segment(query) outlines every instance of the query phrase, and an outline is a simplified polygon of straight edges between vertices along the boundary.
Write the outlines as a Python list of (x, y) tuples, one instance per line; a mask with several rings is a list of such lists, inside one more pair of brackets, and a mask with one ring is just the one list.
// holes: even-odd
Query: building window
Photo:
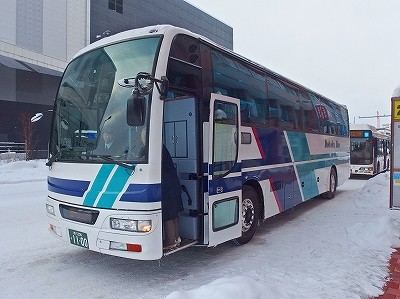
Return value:
[(123, 14), (123, 0), (109, 0), (108, 3), (108, 7), (109, 9), (117, 12), (121, 14)]

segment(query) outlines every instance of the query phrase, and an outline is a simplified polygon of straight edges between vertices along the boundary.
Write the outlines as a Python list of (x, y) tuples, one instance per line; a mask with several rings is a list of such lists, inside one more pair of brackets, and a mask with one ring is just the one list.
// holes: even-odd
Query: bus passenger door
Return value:
[(240, 100), (217, 94), (211, 94), (209, 126), (208, 172), (208, 202), (205, 206), (208, 211), (208, 227), (209, 239), (208, 246), (214, 246), (229, 240), (240, 237), (242, 232), (242, 197), (241, 190), (242, 186), (241, 167), (239, 152), (240, 141), (241, 135), (239, 131), (240, 119)]

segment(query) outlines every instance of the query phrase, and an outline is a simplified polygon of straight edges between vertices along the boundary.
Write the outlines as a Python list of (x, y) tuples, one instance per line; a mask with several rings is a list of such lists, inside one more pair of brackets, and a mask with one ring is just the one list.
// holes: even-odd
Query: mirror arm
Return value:
[(152, 76), (149, 73), (141, 72), (139, 73), (138, 73), (135, 79), (135, 82), (134, 89), (131, 94), (135, 94), (140, 95), (139, 80), (143, 79), (150, 80), (155, 85), (157, 89), (160, 94), (160, 99), (163, 100), (167, 97), (166, 96), (169, 86), (169, 82), (167, 77), (166, 76), (162, 76), (160, 80)]
[(155, 85), (160, 95), (160, 99), (163, 100), (167, 97), (166, 96), (165, 93), (161, 91), (161, 89), (159, 85), (159, 82), (155, 82)]
[[(155, 83), (157, 89), (160, 94), (160, 99), (163, 100), (166, 98), (167, 93), (169, 86), (169, 82), (167, 77), (166, 76), (162, 76), (161, 79), (151, 78)], [(160, 83), (161, 87), (159, 85)]]

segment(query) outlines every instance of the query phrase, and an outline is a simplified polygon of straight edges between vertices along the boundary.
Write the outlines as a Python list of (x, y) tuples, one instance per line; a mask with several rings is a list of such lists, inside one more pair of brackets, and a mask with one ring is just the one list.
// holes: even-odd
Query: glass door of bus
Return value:
[(208, 220), (209, 246), (214, 246), (223, 242), (240, 237), (242, 230), (242, 196), (241, 191), (242, 187), (241, 168), (241, 163), (239, 154), (240, 138), (239, 126), (240, 124), (240, 100), (217, 94), (212, 94), (210, 104), (208, 164)]

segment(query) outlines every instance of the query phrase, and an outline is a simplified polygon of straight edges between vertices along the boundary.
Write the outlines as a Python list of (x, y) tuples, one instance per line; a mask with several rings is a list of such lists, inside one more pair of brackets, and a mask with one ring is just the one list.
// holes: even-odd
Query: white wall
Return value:
[(9, 43), (11, 44), (15, 44), (16, 42), (16, 1), (18, 0), (8, 0), (4, 2), (3, 1), (0, 11), (0, 41), (4, 41)]
[[(67, 0), (43, 0), (43, 54), (52, 57), (65, 61), (67, 61), (67, 57), (66, 53), (67, 43), (66, 33), (67, 29)], [(72, 1), (75, 2), (81, 2), (79, 1)]]
[(59, 0), (8, 0), (3, 2), (0, 11), (0, 55), (35, 64), (62, 72), (74, 54), (84, 47), (89, 44), (89, 34), (90, 0), (79, 1)]

